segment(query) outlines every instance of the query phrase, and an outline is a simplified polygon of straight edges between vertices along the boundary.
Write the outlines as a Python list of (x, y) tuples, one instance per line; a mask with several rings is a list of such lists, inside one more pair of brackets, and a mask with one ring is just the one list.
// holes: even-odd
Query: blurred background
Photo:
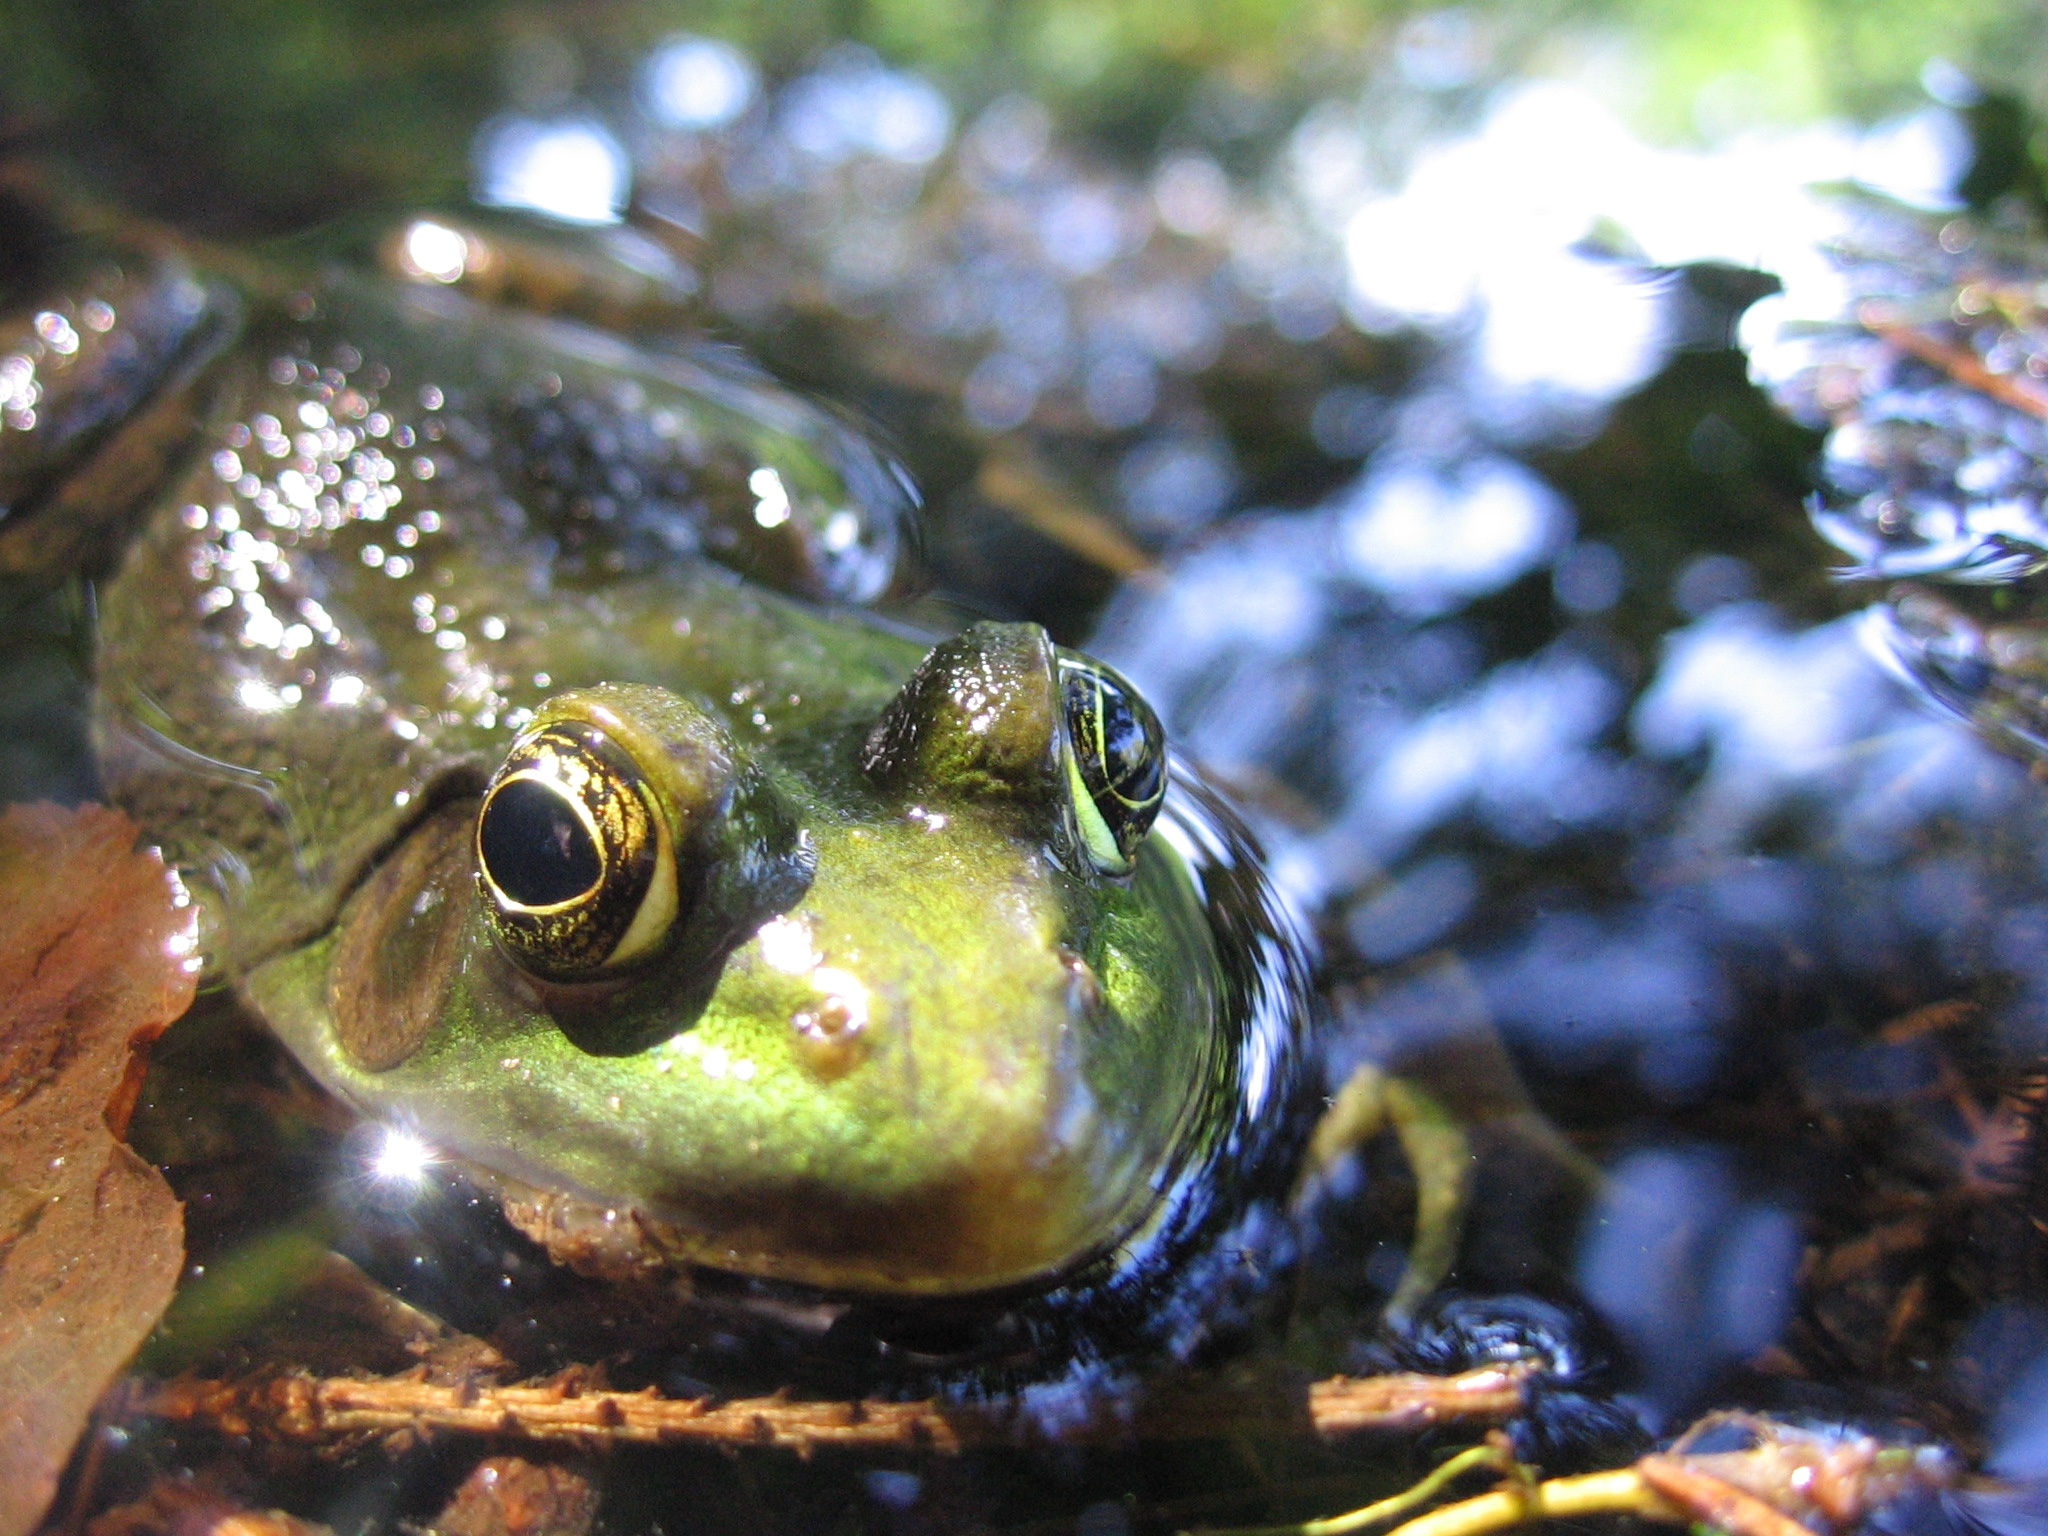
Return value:
[[(2026, 1445), (2048, 1411), (2048, 1157), (2038, 1127), (2048, 1052), (2048, 822), (2034, 777), (2032, 582), (2048, 562), (2045, 182), (2048, 16), (2019, 0), (1756, 0), (1419, 6), (1306, 0), (509, 4), (499, 0), (0, 0), (0, 135), (98, 197), (218, 250), (320, 251), (323, 230), (484, 203), (580, 228), (670, 305), (625, 327), (730, 344), (853, 415), (912, 471), (926, 502), (924, 572), (897, 611), (932, 628), (980, 615), (1033, 618), (1120, 665), (1248, 809), (1282, 888), (1320, 937), (1333, 1075), (1369, 1060), (1426, 1075), (1457, 1062), (1484, 1157), (1458, 1285), (1562, 1299), (1601, 1318), (1631, 1402), (1654, 1431), (1715, 1400), (1765, 1403), (1794, 1388), (1892, 1405), (1976, 1450)], [(1391, 1150), (1371, 1147), (1332, 1191), (1291, 1349), (1311, 1369), (1353, 1366), (1404, 1260), (1406, 1173)], [(0, 639), (0, 771), (11, 795), (85, 795), (76, 612), (54, 605)], [(1968, 612), (1981, 601), (2013, 621), (2002, 650)], [(873, 1499), (911, 1521), (917, 1480)]]

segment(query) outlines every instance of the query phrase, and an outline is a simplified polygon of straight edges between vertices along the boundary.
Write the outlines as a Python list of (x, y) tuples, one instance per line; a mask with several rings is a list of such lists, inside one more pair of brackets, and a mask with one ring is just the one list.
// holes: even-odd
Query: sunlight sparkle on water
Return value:
[(749, 476), (748, 487), (757, 499), (754, 515), (755, 522), (764, 529), (771, 529), (779, 526), (789, 519), (791, 512), (790, 498), (778, 472), (770, 467), (763, 466), (754, 470)]
[(244, 708), (257, 713), (275, 713), (287, 707), (290, 702), (295, 702), (299, 692), (295, 687), (291, 689), (292, 699), (287, 699), (282, 691), (257, 678), (245, 678), (237, 685), (236, 694), (237, 702)]
[(401, 261), (411, 275), (443, 283), (455, 283), (465, 275), (469, 259), (468, 244), (461, 232), (430, 220), (423, 219), (414, 222), (406, 231), (402, 242)]
[(1500, 589), (1568, 540), (1572, 514), (1561, 498), (1538, 478), (1510, 459), (1489, 456), (1453, 468), (1398, 463), (1361, 481), (1341, 524), (1344, 553), (1352, 575), (1384, 593), (1401, 610), (1422, 616), (1445, 611), (1474, 596)]
[(782, 95), (781, 110), (783, 132), (794, 147), (822, 162), (836, 164), (863, 153), (906, 164), (923, 165), (938, 156), (952, 136), (952, 109), (940, 90), (919, 75), (889, 69), (865, 49), (844, 46), (830, 51), (824, 67), (793, 82)]
[(417, 1136), (396, 1128), (385, 1128), (379, 1145), (368, 1160), (368, 1173), (378, 1181), (416, 1186), (424, 1180), (428, 1168), (437, 1160), (432, 1148)]
[(756, 936), (763, 959), (773, 969), (790, 974), (803, 974), (818, 965), (822, 958), (815, 948), (807, 921), (796, 917), (778, 916), (763, 923)]

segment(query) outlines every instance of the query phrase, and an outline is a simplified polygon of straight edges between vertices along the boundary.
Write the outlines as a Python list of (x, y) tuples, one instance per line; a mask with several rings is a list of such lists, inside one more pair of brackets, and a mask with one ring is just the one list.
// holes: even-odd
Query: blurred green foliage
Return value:
[(1642, 75), (1634, 114), (1648, 130), (1670, 136), (1735, 129), (1754, 123), (1794, 122), (1832, 113), (1872, 119), (1915, 103), (1922, 66), (1939, 57), (1991, 88), (2040, 93), (2039, 65), (2048, 46), (2048, 12), (2024, 0), (1810, 0), (1610, 0), (1575, 11), (1580, 18), (1596, 11), (1633, 44)]
[[(84, 166), (124, 198), (193, 225), (245, 232), (290, 227), (355, 206), (446, 197), (462, 188), (475, 125), (506, 102), (577, 92), (603, 110), (629, 88), (631, 64), (661, 35), (684, 28), (729, 38), (754, 50), (771, 76), (790, 72), (835, 40), (854, 40), (935, 75), (964, 106), (1019, 87), (1048, 98), (1065, 126), (1142, 157), (1186, 123), (1201, 84), (1268, 108), (1237, 116), (1238, 132), (1286, 128), (1292, 105), (1364, 77), (1412, 17), (1435, 7), (1402, 0), (566, 0), (7, 0), (0, 0), (0, 122)], [(1599, 82), (1647, 130), (1669, 139), (1838, 112), (1873, 118), (1918, 99), (1918, 72), (1931, 55), (2040, 106), (2048, 13), (2031, 0), (1482, 0), (1459, 11), (1481, 57), (1479, 82), (1509, 71), (1569, 67)]]

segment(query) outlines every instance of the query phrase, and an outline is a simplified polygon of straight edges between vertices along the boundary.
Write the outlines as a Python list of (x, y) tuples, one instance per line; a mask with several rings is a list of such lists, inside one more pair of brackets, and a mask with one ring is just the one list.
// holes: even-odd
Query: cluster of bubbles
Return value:
[(1986, 219), (1918, 209), (1847, 191), (1839, 196), (1848, 225), (1833, 247), (1847, 302), (1758, 353), (1758, 365), (1786, 410), (1826, 428), (1826, 500), (1816, 515), (1819, 528), (1853, 563), (1853, 574), (1887, 578), (1930, 576), (1973, 582), (2006, 581), (2040, 567), (2048, 537), (2048, 292), (2041, 239), (2023, 218)]
[(2033, 758), (2048, 750), (2048, 714), (2039, 684), (2044, 634), (2039, 618), (2048, 540), (2048, 245), (2025, 209), (2010, 204), (1984, 217), (1912, 209), (1866, 196), (1844, 195), (1848, 225), (1833, 251), (1846, 292), (1838, 303), (1758, 354), (1759, 369), (1787, 410), (1828, 431), (1816, 526), (1847, 558), (1847, 576), (1897, 584), (1868, 614), (1866, 631), (1876, 653), (1910, 685), (2009, 749)]

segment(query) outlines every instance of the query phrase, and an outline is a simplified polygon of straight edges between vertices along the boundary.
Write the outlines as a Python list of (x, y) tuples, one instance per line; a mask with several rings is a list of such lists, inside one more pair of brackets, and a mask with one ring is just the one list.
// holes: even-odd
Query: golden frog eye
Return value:
[(653, 789), (629, 752), (598, 727), (578, 721), (556, 721), (520, 736), (486, 790), (475, 828), (476, 866), (490, 926), (501, 948), (521, 969), (545, 981), (586, 981), (652, 952), (671, 929), (679, 906), (672, 840)]
[(1155, 819), (1165, 793), (1167, 764), (1165, 734), (1156, 716), (1135, 688), (1113, 668), (1061, 647), (1057, 661), (1067, 741), (1067, 768), (1075, 817), (1083, 845), (1100, 871), (1117, 876), (1130, 872), (1137, 849)]

